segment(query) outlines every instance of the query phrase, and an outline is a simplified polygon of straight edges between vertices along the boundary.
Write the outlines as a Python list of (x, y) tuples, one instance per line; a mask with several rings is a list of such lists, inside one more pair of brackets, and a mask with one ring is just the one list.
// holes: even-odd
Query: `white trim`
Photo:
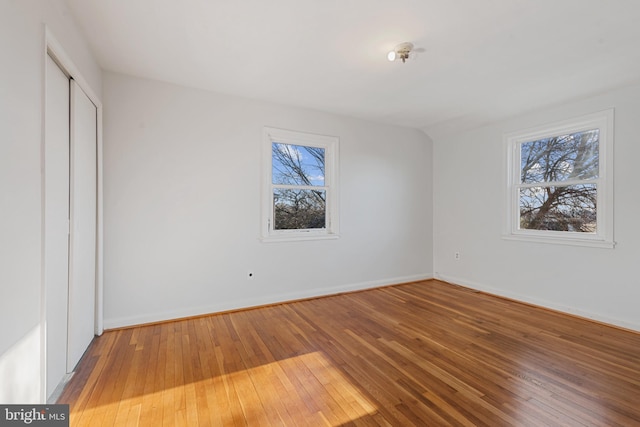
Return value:
[[(543, 236), (528, 234), (523, 232), (516, 235), (510, 235), (506, 234), (501, 236), (503, 240), (520, 241), (525, 241), (533, 243), (550, 244), (557, 244), (571, 246), (606, 248), (610, 249), (615, 247), (615, 242), (610, 242), (593, 239), (589, 239), (590, 235), (580, 239), (564, 236), (551, 237), (553, 236)], [(551, 233), (566, 233), (564, 232), (548, 232)], [(575, 235), (578, 233), (570, 233)]]
[(311, 298), (335, 295), (348, 292), (378, 288), (388, 286), (433, 279), (433, 274), (417, 274), (419, 275), (404, 276), (386, 279), (370, 281), (330, 287), (310, 289), (305, 291), (287, 292), (259, 298), (249, 298), (187, 309), (169, 311), (143, 315), (123, 317), (105, 320), (105, 329), (111, 329), (171, 320), (194, 316), (209, 315), (228, 311), (252, 308), (272, 304), (284, 303)]
[(304, 235), (300, 234), (306, 231), (295, 230), (289, 234), (275, 235), (277, 236), (262, 237), (261, 240), (264, 243), (289, 242), (314, 241), (312, 240), (334, 240), (339, 238), (341, 236), (334, 234), (321, 233), (317, 232), (315, 233), (311, 231)]
[[(505, 185), (504, 198), (505, 211), (503, 239), (580, 246), (612, 248), (616, 245), (613, 236), (613, 155), (614, 109), (606, 110), (563, 121), (505, 134), (503, 143), (505, 156)], [(599, 173), (597, 178), (580, 181), (572, 181), (533, 183), (520, 183), (520, 144), (569, 133), (574, 133), (596, 128), (600, 130), (599, 141)], [(520, 188), (545, 187), (555, 184), (565, 186), (575, 184), (597, 184), (597, 220), (596, 233), (588, 233), (536, 230), (524, 230), (519, 228), (519, 198), (516, 193)]]
[(41, 56), (43, 60), (41, 68), (42, 73), (41, 84), (41, 150), (40, 154), (41, 188), (41, 234), (40, 238), (41, 244), (41, 272), (40, 295), (41, 298), (40, 311), (40, 388), (39, 393), (41, 402), (47, 402), (47, 324), (46, 318), (47, 310), (46, 273), (45, 269), (46, 247), (45, 243), (46, 225), (46, 217), (45, 213), (46, 205), (46, 192), (45, 161), (46, 143), (47, 79), (48, 48), (46, 35), (49, 29), (44, 24), (44, 37), (42, 48)]
[(640, 323), (634, 323), (611, 317), (605, 316), (584, 310), (578, 308), (556, 303), (543, 299), (508, 291), (457, 277), (436, 273), (435, 278), (445, 282), (458, 285), (500, 297), (508, 298), (517, 301), (569, 314), (615, 326), (640, 332)]
[(83, 76), (63, 47), (57, 40), (49, 28), (45, 24), (45, 53), (50, 52), (55, 60), (68, 75), (74, 79), (93, 103), (97, 107), (102, 105), (100, 99)]
[[(339, 138), (335, 136), (320, 135), (265, 126), (263, 130), (262, 147), (262, 190), (261, 229), (260, 240), (264, 242), (282, 242), (337, 239), (339, 236)], [(275, 142), (292, 145), (316, 147), (325, 149), (325, 185), (316, 187), (294, 186), (300, 189), (316, 189), (326, 191), (326, 215), (327, 225), (325, 229), (285, 230), (274, 231), (272, 227), (273, 221), (273, 213), (272, 198), (274, 185), (272, 183), (272, 144)], [(279, 185), (275, 187), (290, 187)]]

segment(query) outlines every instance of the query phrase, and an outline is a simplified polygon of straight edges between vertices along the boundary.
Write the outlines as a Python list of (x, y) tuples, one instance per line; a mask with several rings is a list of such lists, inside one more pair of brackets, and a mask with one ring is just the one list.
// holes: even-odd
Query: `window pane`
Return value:
[(274, 230), (303, 229), (319, 229), (326, 228), (325, 214), (326, 210), (326, 192), (322, 190), (275, 189), (273, 195), (274, 211)]
[(325, 186), (325, 149), (323, 148), (279, 143), (272, 143), (272, 183), (286, 185)]
[(520, 211), (520, 229), (541, 230), (566, 231), (592, 233), (596, 233), (596, 200), (597, 190), (595, 184), (585, 184), (583, 185), (536, 187), (520, 189), (519, 207)]
[(558, 182), (579, 179), (593, 179), (598, 177), (599, 171), (599, 129), (585, 131), (527, 142), (521, 144), (521, 183)]

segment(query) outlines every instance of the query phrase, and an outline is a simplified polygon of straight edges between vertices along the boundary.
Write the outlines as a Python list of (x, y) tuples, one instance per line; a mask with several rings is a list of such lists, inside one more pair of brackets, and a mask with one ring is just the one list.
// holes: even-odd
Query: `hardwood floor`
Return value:
[(94, 341), (58, 402), (70, 404), (72, 426), (242, 426), (273, 425), (296, 426), (411, 426), (640, 426), (640, 334), (622, 330), (498, 298), (433, 280), (224, 314), (108, 332)]

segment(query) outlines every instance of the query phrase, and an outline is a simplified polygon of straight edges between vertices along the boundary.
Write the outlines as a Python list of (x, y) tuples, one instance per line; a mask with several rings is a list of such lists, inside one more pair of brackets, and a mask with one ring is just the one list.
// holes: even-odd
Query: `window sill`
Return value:
[(334, 240), (339, 238), (339, 234), (309, 234), (305, 235), (301, 234), (297, 234), (293, 235), (289, 234), (288, 235), (266, 236), (261, 237), (260, 240), (264, 243), (287, 242), (313, 241), (320, 240)]
[(519, 241), (548, 244), (564, 245), (575, 246), (604, 248), (613, 249), (616, 243), (612, 241), (589, 239), (581, 239), (561, 237), (536, 236), (521, 234), (508, 234), (502, 235), (502, 239), (505, 240)]

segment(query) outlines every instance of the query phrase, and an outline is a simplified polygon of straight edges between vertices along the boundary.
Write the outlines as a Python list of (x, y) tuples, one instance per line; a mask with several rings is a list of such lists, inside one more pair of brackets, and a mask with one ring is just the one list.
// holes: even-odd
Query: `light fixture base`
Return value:
[(393, 51), (389, 52), (388, 57), (388, 61), (394, 61), (397, 59), (401, 59), (403, 63), (408, 59), (412, 50), (414, 46), (411, 42), (404, 42), (399, 44), (395, 47)]

